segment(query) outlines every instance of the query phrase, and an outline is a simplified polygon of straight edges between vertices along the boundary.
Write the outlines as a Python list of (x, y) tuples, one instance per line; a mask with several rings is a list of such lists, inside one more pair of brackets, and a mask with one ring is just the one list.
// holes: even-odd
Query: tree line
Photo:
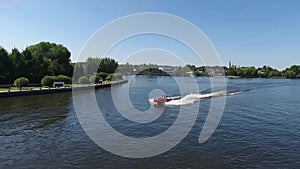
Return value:
[(224, 66), (204, 66), (196, 67), (198, 66), (188, 64), (182, 67), (180, 66), (162, 66), (163, 67), (167, 67), (172, 68), (172, 71), (167, 73), (160, 69), (161, 66), (153, 64), (145, 65), (147, 64), (138, 65), (134, 65), (127, 63), (119, 66), (118, 70), (124, 74), (150, 75), (161, 75), (184, 76), (189, 76), (192, 71), (194, 76), (221, 76), (225, 75), (231, 77), (229, 76), (234, 76), (244, 78), (281, 78), (300, 79), (300, 65), (294, 65), (281, 71), (278, 70), (269, 66), (265, 66), (257, 68), (253, 66), (247, 67), (242, 67), (230, 64), (228, 67)]
[(195, 72), (196, 75), (201, 76), (209, 76), (210, 72), (209, 71), (210, 69), (213, 73), (216, 70), (218, 70), (220, 75), (221, 74), (228, 76), (235, 76), (243, 78), (280, 78), (299, 79), (300, 77), (300, 65), (292, 65), (292, 66), (281, 71), (278, 70), (269, 66), (264, 65), (266, 66), (256, 68), (256, 67), (252, 66), (248, 67), (242, 67), (230, 64), (228, 67), (222, 67), (218, 66), (208, 67), (203, 66), (199, 67), (195, 67), (194, 65), (187, 65), (191, 70)]
[(74, 72), (73, 77), (74, 81), (79, 81), (77, 82), (82, 84), (93, 83), (97, 83), (100, 81), (102, 81), (122, 80), (122, 74), (119, 72), (115, 72), (118, 67), (118, 62), (113, 59), (109, 58), (94, 58), (90, 57), (84, 62), (78, 62), (74, 67)]
[[(40, 43), (26, 47), (23, 51), (19, 51), (18, 49), (14, 48), (9, 52), (1, 46), (0, 49), (0, 84), (13, 84), (14, 82), (21, 84), (18, 82), (25, 82), (23, 78), (16, 81), (14, 81), (21, 77), (27, 78), (30, 83), (42, 83), (45, 76), (48, 79), (43, 81), (63, 80), (70, 83), (72, 77), (77, 83), (80, 77), (73, 77), (73, 71), (76, 71), (75, 75), (82, 76), (86, 76), (89, 80), (94, 78), (96, 80), (102, 79), (105, 80), (110, 80), (113, 78), (113, 74), (118, 66), (118, 62), (113, 59), (107, 58), (88, 58), (87, 61), (75, 64), (70, 61), (71, 53), (67, 48), (60, 44), (53, 43), (47, 42), (40, 42)], [(115, 74), (115, 77), (120, 78), (120, 74)]]
[(4, 48), (0, 47), (0, 84), (10, 84), (17, 78), (22, 77), (26, 77), (30, 82), (35, 83), (40, 83), (42, 78), (47, 75), (51, 75), (55, 76), (60, 75), (72, 76), (73, 70), (73, 66), (70, 59), (71, 54), (67, 48), (61, 45), (53, 43), (47, 42), (40, 42), (40, 43), (26, 47), (24, 51), (20, 51), (14, 47), (9, 54)]
[[(118, 62), (110, 58), (88, 58), (85, 62), (73, 63), (70, 61), (71, 53), (67, 48), (60, 44), (45, 42), (40, 42), (40, 43), (26, 47), (22, 52), (15, 48), (14, 48), (9, 52), (1, 46), (0, 49), (0, 84), (12, 84), (17, 79), (24, 76), (31, 83), (42, 83), (43, 78), (47, 75), (48, 79), (44, 81), (62, 80), (69, 82), (72, 77), (75, 82), (89, 83), (86, 81), (93, 82), (100, 80), (112, 80), (114, 76), (117, 79), (121, 79), (123, 74), (158, 75), (169, 75), (178, 76), (187, 75), (191, 72), (196, 76), (212, 76), (216, 75), (237, 76), (243, 78), (292, 78), (290, 79), (300, 78), (300, 65), (294, 65), (282, 71), (280, 71), (269, 66), (264, 66), (259, 68), (251, 67), (242, 67), (230, 64), (228, 67), (218, 66), (213, 66), (209, 67), (205, 66), (196, 67), (195, 65), (187, 65), (183, 67), (179, 66), (173, 67), (172, 71), (167, 73), (158, 65), (154, 64), (132, 65), (128, 63), (123, 65), (119, 65)], [(23, 78), (15, 82), (18, 83), (25, 82)], [(163, 66), (166, 68), (172, 69), (172, 66)], [(73, 70), (75, 73), (73, 76)]]

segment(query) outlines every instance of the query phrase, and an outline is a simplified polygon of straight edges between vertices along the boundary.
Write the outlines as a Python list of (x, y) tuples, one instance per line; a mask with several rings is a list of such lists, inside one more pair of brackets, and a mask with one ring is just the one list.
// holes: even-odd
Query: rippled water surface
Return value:
[[(188, 135), (176, 146), (169, 151), (160, 155), (143, 159), (131, 159), (114, 155), (97, 146), (82, 129), (77, 118), (72, 102), (72, 94), (68, 93), (6, 98), (0, 98), (0, 168), (129, 168), (153, 168), (157, 169), (178, 168), (300, 168), (300, 80), (276, 79), (227, 79), (228, 91), (232, 91), (233, 95), (227, 95), (225, 109), (220, 123), (217, 129), (210, 139), (203, 144), (199, 144), (198, 139), (209, 110), (211, 99), (205, 98), (192, 104), (182, 106), (183, 111), (193, 111), (197, 108), (198, 114), (195, 124)], [(154, 121), (146, 124), (137, 124), (121, 116), (113, 105), (110, 89), (96, 90), (97, 101), (105, 118), (114, 129), (126, 135), (136, 137), (145, 137), (154, 136), (167, 130), (176, 120), (180, 106), (169, 106), (164, 109), (159, 107), (153, 109), (154, 113), (165, 109), (161, 116)], [(150, 92), (159, 88), (169, 95), (175, 95), (180, 93), (178, 85), (172, 77), (152, 77), (138, 76), (131, 83), (116, 87), (114, 91), (124, 95), (127, 87), (131, 88), (129, 98), (135, 109), (142, 111), (148, 110), (151, 106), (148, 100)], [(210, 93), (210, 84), (208, 78), (196, 78), (201, 93)], [(181, 81), (188, 88), (191, 78), (178, 76), (177, 81)], [(82, 91), (81, 95), (89, 94)], [(117, 101), (122, 104), (122, 100)], [(196, 107), (200, 104), (200, 109)]]

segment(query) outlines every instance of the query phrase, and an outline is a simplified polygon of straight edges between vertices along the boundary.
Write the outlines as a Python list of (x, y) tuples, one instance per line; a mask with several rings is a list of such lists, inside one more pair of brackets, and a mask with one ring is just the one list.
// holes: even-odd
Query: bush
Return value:
[(88, 84), (89, 83), (89, 79), (85, 76), (81, 76), (78, 81), (80, 84)]
[(72, 83), (72, 79), (69, 77), (64, 75), (60, 75), (56, 77), (56, 81), (60, 82), (64, 82), (66, 84), (71, 84)]
[(95, 75), (99, 77), (99, 81), (100, 80), (102, 79), (102, 80), (107, 78), (108, 74), (109, 73), (101, 72), (99, 73), (98, 73)]
[(96, 75), (91, 75), (89, 79), (89, 80), (91, 83), (95, 83), (96, 81)]
[(120, 73), (114, 73), (113, 76), (113, 80), (122, 80), (123, 78), (122, 79), (122, 74)]
[(100, 81), (98, 80), (103, 80), (100, 76), (96, 75), (91, 75), (90, 78), (90, 82), (93, 83), (97, 83)]
[(19, 77), (21, 78), (16, 78), (18, 79), (14, 80), (14, 86), (18, 87), (19, 88), (25, 86), (29, 84), (29, 80), (28, 79), (24, 77)]
[(104, 79), (98, 75), (96, 75), (96, 78), (99, 80), (97, 81), (102, 80)]
[(109, 74), (106, 78), (106, 81), (111, 81), (113, 77), (113, 74)]
[(50, 87), (51, 87), (56, 80), (56, 77), (54, 76), (50, 76), (46, 75), (46, 77), (45, 75), (41, 81), (42, 85), (44, 85)]
[(106, 81), (118, 80), (122, 80), (123, 78), (122, 79), (122, 74), (120, 73), (113, 73), (115, 74), (110, 74), (106, 77)]

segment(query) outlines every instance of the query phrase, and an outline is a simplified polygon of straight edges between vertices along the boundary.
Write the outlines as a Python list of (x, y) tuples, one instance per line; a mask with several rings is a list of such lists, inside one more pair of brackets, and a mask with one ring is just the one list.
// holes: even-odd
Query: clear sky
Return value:
[[(35, 44), (41, 41), (47, 41), (59, 43), (65, 46), (71, 51), (73, 60), (78, 56), (81, 50), (91, 35), (104, 25), (122, 16), (140, 12), (158, 12), (169, 13), (183, 18), (189, 21), (195, 25), (207, 35), (217, 50), (224, 65), (231, 61), (236, 64), (243, 66), (262, 66), (266, 64), (281, 70), (294, 64), (300, 64), (300, 1), (296, 0), (186, 0), (97, 0), (93, 1), (81, 0), (0, 0), (0, 45), (9, 50), (14, 47), (23, 50), (27, 45)], [(153, 38), (146, 37), (133, 39), (129, 50), (130, 40), (124, 43), (124, 48), (117, 51), (112, 51), (111, 56), (116, 56), (116, 59), (120, 61), (119, 55), (129, 54), (135, 50), (140, 50), (144, 48), (154, 48), (158, 46), (157, 44), (164, 44), (165, 38)], [(170, 50), (180, 53), (186, 57), (190, 54), (183, 49), (167, 46), (163, 46)], [(141, 43), (147, 40), (157, 40), (157, 43)], [(131, 51), (126, 53), (126, 49)]]

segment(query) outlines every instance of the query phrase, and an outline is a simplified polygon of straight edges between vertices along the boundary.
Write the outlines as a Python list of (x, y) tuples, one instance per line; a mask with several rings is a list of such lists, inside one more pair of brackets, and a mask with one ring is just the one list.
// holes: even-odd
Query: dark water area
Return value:
[[(27, 168), (128, 168), (153, 168), (157, 169), (182, 168), (300, 168), (300, 81), (285, 79), (227, 79), (227, 89), (233, 93), (226, 96), (226, 106), (220, 123), (213, 135), (204, 143), (200, 144), (198, 139), (210, 108), (211, 98), (205, 98), (188, 105), (166, 107), (160, 117), (154, 121), (146, 124), (135, 123), (120, 115), (114, 106), (110, 89), (104, 89), (96, 90), (96, 96), (98, 104), (104, 117), (114, 129), (123, 134), (134, 137), (149, 137), (157, 135), (168, 129), (176, 120), (180, 107), (184, 112), (192, 111), (197, 108), (198, 114), (195, 124), (186, 137), (176, 146), (169, 151), (157, 156), (139, 159), (133, 159), (118, 156), (106, 151), (94, 143), (87, 135), (82, 128), (77, 117), (73, 104), (72, 93), (67, 93), (7, 98), (0, 98), (0, 168), (14, 168), (18, 169)], [(176, 95), (180, 93), (178, 85), (172, 77), (155, 77), (137, 76), (132, 82), (113, 88), (114, 92), (125, 94), (125, 89), (129, 86), (130, 93), (129, 98), (134, 107), (138, 110), (143, 111), (147, 110), (152, 106), (149, 102), (149, 93), (155, 89), (161, 89), (168, 95)], [(210, 78), (196, 78), (200, 93), (210, 93)], [(188, 88), (191, 78), (186, 77), (179, 77), (175, 80), (183, 82)], [(157, 107), (154, 111), (159, 111), (164, 108)], [(89, 94), (82, 91), (81, 95)]]

